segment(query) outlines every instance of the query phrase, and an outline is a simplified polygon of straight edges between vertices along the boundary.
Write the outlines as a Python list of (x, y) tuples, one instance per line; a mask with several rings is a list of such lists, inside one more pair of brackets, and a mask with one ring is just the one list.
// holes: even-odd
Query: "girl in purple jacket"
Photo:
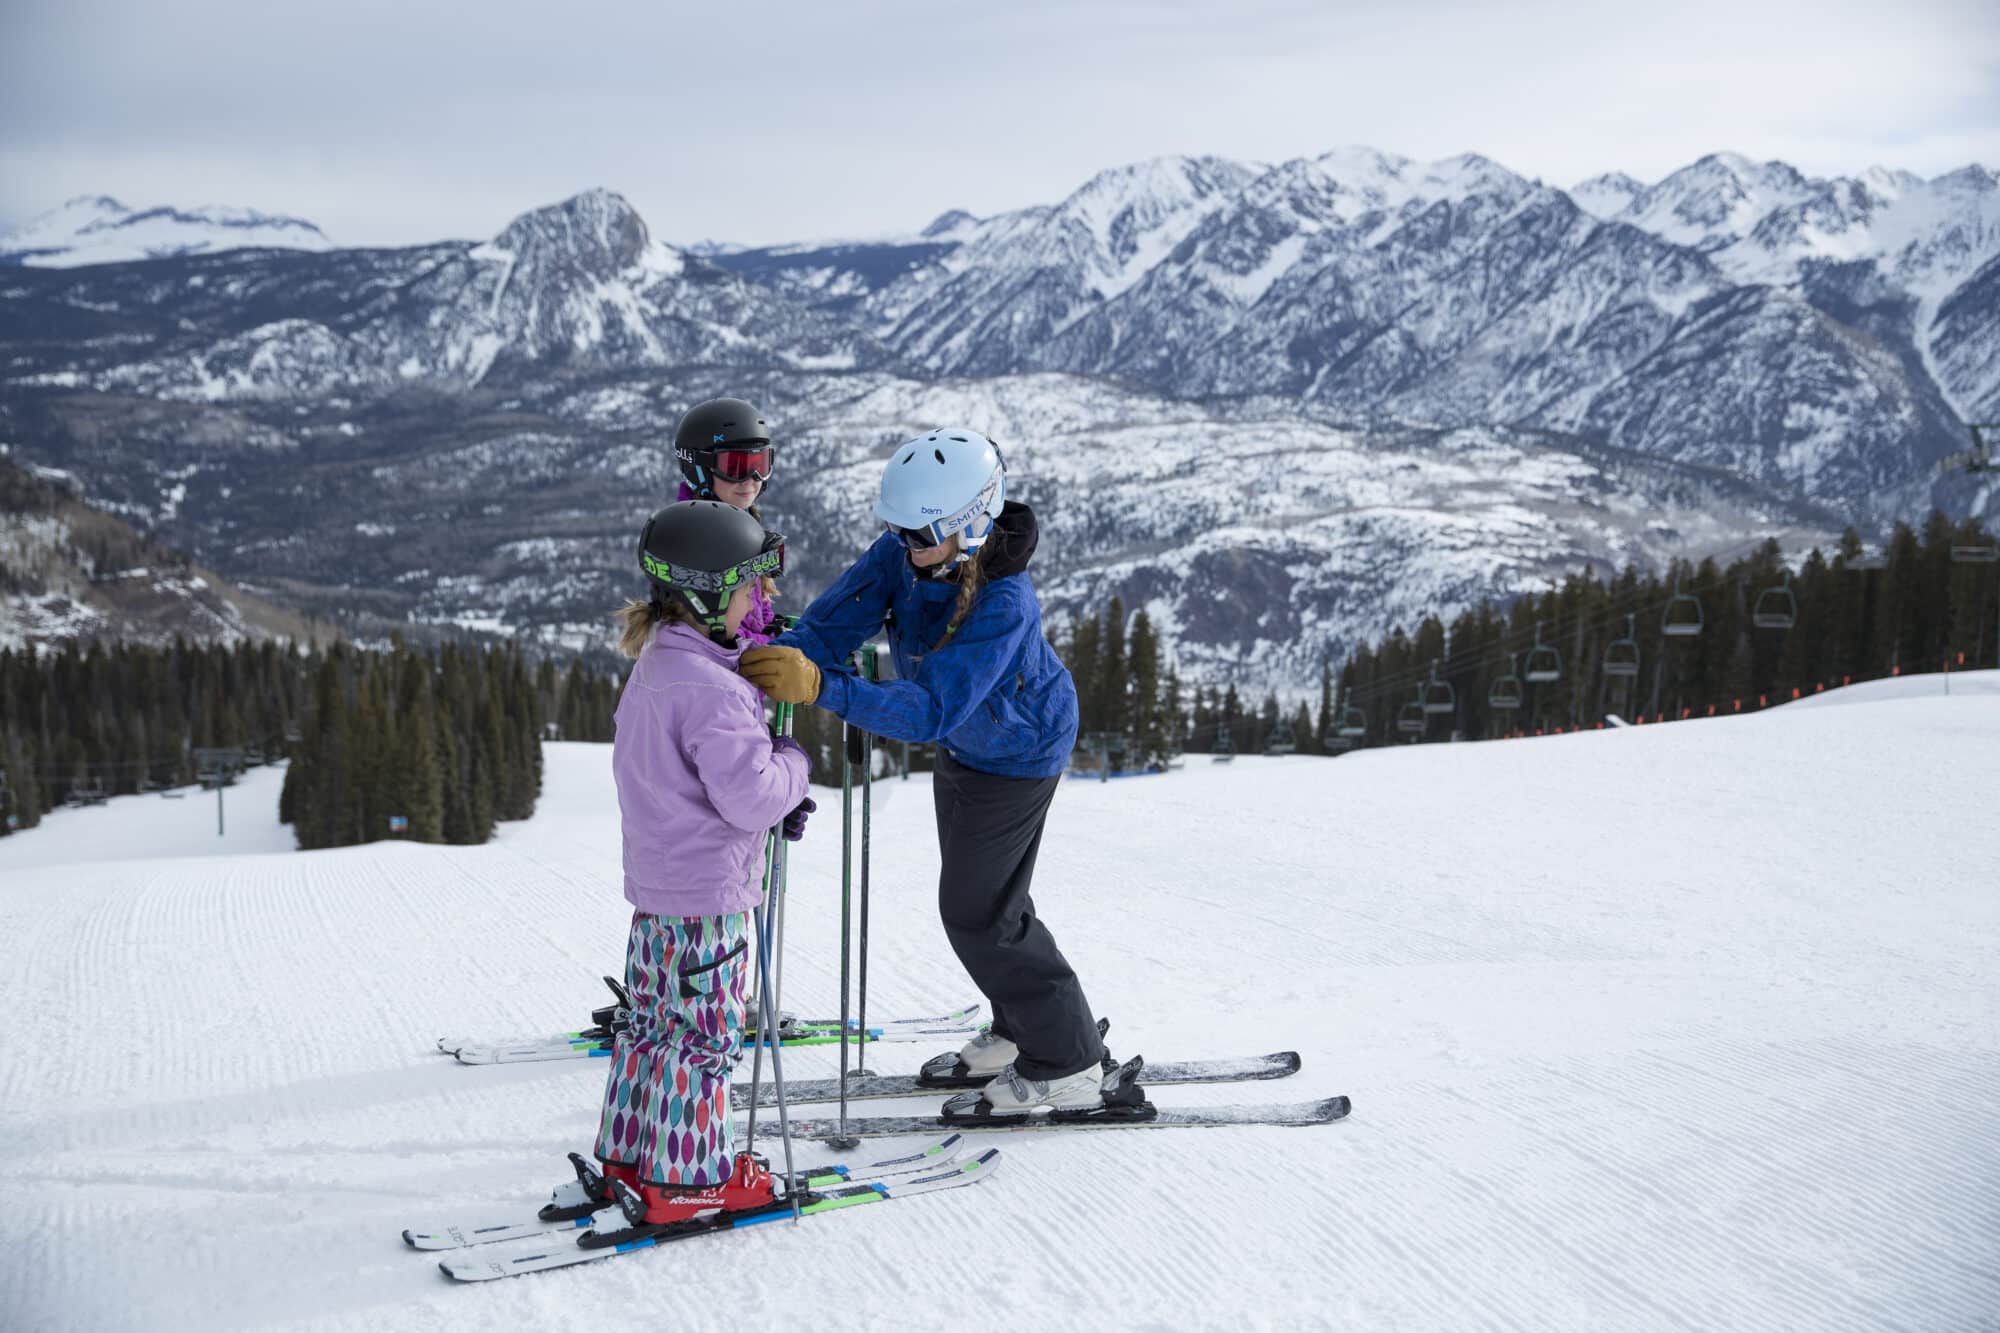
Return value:
[(617, 707), (613, 765), (622, 820), (624, 894), (634, 907), (624, 977), (633, 998), (629, 1029), (616, 1037), (595, 1151), (604, 1165), (601, 1203), (611, 1201), (613, 1182), (622, 1181), (643, 1198), (647, 1225), (679, 1221), (708, 1209), (751, 1208), (774, 1200), (772, 1177), (749, 1154), (733, 1157), (729, 1079), (743, 1048), (751, 909), (759, 904), (765, 836), (782, 819), (786, 837), (797, 839), (809, 812), (807, 755), (795, 741), (768, 733), (759, 692), (737, 674), (741, 632), (760, 580), (782, 571), (783, 543), (742, 508), (699, 499), (663, 508), (649, 520), (638, 550), (651, 595), (623, 608), (620, 650), (637, 659)]
[[(755, 406), (739, 398), (717, 398), (694, 405), (683, 417), (675, 433), (674, 450), (682, 475), (677, 500), (717, 500), (750, 512), (762, 522), (756, 504), (773, 473), (774, 449), (767, 423)], [(776, 616), (772, 600), (776, 583), (761, 578), (752, 589), (753, 606), (737, 633), (753, 644), (767, 644)]]

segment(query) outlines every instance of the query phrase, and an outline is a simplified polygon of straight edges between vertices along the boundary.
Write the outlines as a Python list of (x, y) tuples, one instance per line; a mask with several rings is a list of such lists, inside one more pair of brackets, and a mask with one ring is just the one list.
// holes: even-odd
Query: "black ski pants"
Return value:
[(987, 1001), (994, 1031), (1020, 1047), (1015, 1069), (1024, 1077), (1045, 1080), (1074, 1074), (1101, 1061), (1103, 1050), (1092, 1011), (1075, 974), (1035, 910), (1030, 885), (1048, 810), (1060, 778), (1032, 779), (1000, 777), (970, 769), (940, 751), (933, 786), (942, 862), (939, 886), (940, 915), (953, 950)]

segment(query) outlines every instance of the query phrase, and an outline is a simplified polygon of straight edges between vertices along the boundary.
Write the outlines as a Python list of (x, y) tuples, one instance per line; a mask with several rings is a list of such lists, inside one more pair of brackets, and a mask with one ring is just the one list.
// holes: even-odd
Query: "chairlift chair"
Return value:
[(1420, 687), (1417, 697), (1402, 706), (1398, 716), (1397, 727), (1399, 731), (1408, 734), (1424, 734), (1428, 729), (1428, 714), (1423, 703), (1423, 693)]
[(1765, 589), (1760, 593), (1752, 613), (1752, 623), (1756, 628), (1788, 630), (1795, 625), (1797, 617), (1797, 604), (1789, 584), (1789, 574), (1786, 574), (1780, 584)]
[(1366, 717), (1362, 710), (1350, 704), (1343, 710), (1342, 717), (1337, 733), (1341, 738), (1352, 739), (1365, 737), (1367, 733)]
[(1535, 645), (1528, 654), (1526, 668), (1522, 676), (1528, 683), (1547, 683), (1560, 680), (1562, 675), (1560, 656), (1556, 648), (1542, 642), (1542, 623), (1537, 621)]
[(1217, 763), (1230, 762), (1235, 756), (1233, 736), (1228, 726), (1218, 722), (1215, 737), (1212, 744), (1211, 761)]
[(1488, 707), (1497, 710), (1508, 710), (1519, 709), (1524, 703), (1523, 685), (1517, 673), (1519, 654), (1510, 654), (1509, 672), (1495, 679), (1489, 686)]
[(1982, 544), (1953, 544), (1950, 552), (1952, 561), (1959, 563), (1993, 563), (2000, 560), (2000, 543), (1990, 541)]
[(1607, 645), (1601, 667), (1602, 673), (1608, 677), (1634, 677), (1639, 674), (1641, 665), (1640, 649), (1636, 639), (1636, 614), (1628, 614), (1626, 635)]
[(1428, 715), (1450, 714), (1456, 711), (1455, 691), (1449, 682), (1439, 679), (1437, 672), (1437, 666), (1435, 660), (1431, 667), (1430, 679), (1419, 688), (1419, 697), (1424, 713)]
[(1680, 591), (1681, 584), (1677, 578), (1675, 592), (1667, 603), (1662, 620), (1662, 633), (1668, 636), (1679, 637), (1698, 636), (1704, 630), (1705, 620), (1702, 604), (1697, 596)]

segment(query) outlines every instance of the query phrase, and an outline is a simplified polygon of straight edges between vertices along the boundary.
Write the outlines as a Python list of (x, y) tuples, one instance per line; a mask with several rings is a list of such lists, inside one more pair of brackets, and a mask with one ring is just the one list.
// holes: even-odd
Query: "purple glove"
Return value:
[(795, 752), (805, 760), (808, 777), (811, 770), (811, 756), (804, 746), (791, 736), (777, 736), (772, 738), (772, 749), (774, 754), (786, 751)]
[(802, 838), (808, 816), (817, 809), (816, 802), (809, 797), (802, 800), (799, 805), (786, 815), (782, 823), (783, 836), (788, 841), (796, 842)]

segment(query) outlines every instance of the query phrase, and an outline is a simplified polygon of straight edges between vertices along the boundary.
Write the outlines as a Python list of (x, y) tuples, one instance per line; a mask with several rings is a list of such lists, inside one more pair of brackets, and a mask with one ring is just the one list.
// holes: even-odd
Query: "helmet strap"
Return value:
[(702, 624), (711, 640), (726, 648), (737, 647), (737, 637), (727, 632), (725, 615), (727, 602), (719, 598), (715, 600), (713, 612), (704, 607), (701, 594), (685, 588), (676, 588), (674, 593)]

